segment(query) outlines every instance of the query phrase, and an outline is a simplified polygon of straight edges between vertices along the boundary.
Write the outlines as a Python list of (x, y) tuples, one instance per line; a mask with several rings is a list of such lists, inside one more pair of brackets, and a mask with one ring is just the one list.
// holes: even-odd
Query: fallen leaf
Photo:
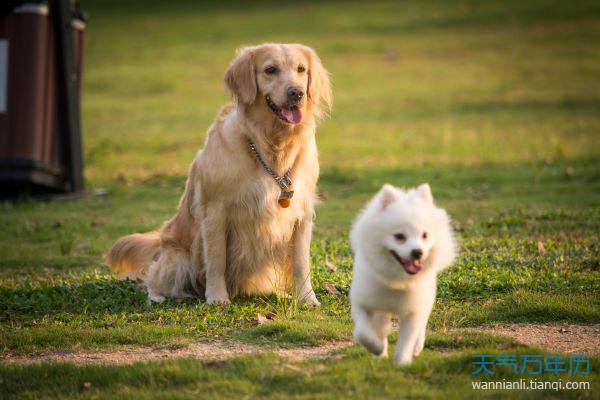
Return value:
[(537, 243), (537, 247), (539, 255), (540, 254), (545, 254), (546, 252), (546, 250), (542, 241), (538, 240)]
[(335, 272), (337, 270), (337, 266), (334, 264), (328, 261), (326, 261), (325, 265), (327, 270), (330, 272)]
[(270, 320), (274, 320), (275, 319), (277, 315), (276, 311), (270, 310), (272, 311), (270, 311), (266, 314), (266, 318)]
[(328, 293), (332, 294), (337, 296), (341, 294), (333, 285), (327, 282), (325, 282), (324, 285), (324, 287)]
[(259, 325), (264, 324), (270, 321), (266, 316), (260, 313), (258, 313), (253, 317), (253, 321)]

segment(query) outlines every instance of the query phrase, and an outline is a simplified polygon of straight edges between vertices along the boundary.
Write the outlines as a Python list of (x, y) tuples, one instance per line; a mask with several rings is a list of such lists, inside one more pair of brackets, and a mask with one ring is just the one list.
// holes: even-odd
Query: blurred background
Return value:
[[(322, 173), (319, 190), (325, 202), (319, 213), (317, 233), (345, 233), (358, 207), (385, 181), (407, 186), (430, 180), (436, 193), (461, 221), (484, 219), (505, 208), (554, 208), (565, 205), (586, 207), (597, 204), (598, 173), (600, 148), (600, 3), (593, 1), (425, 1), (411, 2), (281, 1), (229, 2), (137, 0), (80, 0), (80, 6), (90, 18), (85, 29), (83, 53), (82, 126), (85, 179), (89, 193), (109, 194), (119, 206), (94, 201), (72, 205), (74, 211), (98, 209), (97, 219), (106, 219), (105, 209), (117, 213), (93, 242), (102, 239), (97, 255), (117, 233), (155, 229), (174, 210), (191, 160), (202, 146), (206, 132), (219, 108), (231, 100), (222, 83), (223, 73), (238, 47), (265, 42), (300, 42), (316, 48), (333, 79), (335, 108), (317, 131)], [(63, 206), (56, 206), (59, 217), (67, 211)]]
[(142, 178), (154, 173), (184, 173), (218, 108), (230, 99), (222, 84), (222, 75), (238, 46), (267, 42), (301, 42), (316, 48), (333, 78), (336, 110), (317, 132), (324, 169), (411, 167), (428, 164), (476, 165), (597, 156), (600, 123), (599, 89), (598, 3), (593, 1), (492, 1), (346, 2), (342, 1), (296, 2), (109, 1), (82, 1), (81, 5), (91, 16), (86, 41), (83, 114), (85, 139), (86, 177), (92, 181), (113, 177)]

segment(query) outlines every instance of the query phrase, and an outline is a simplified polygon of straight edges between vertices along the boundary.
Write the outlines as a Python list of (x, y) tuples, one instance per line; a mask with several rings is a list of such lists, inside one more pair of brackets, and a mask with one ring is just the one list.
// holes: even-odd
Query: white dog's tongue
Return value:
[(408, 273), (412, 274), (416, 274), (417, 273), (422, 269), (422, 265), (421, 264), (417, 264), (411, 261), (412, 262), (409, 262), (405, 263), (405, 269)]
[(283, 108), (282, 107), (281, 112), (284, 117), (289, 123), (296, 124), (300, 122), (302, 118), (302, 114), (300, 110), (296, 108), (297, 109), (291, 109)]

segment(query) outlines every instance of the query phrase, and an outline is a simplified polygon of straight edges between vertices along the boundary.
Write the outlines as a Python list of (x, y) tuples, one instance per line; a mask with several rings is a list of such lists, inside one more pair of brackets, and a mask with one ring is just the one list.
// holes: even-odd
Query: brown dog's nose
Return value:
[(287, 93), (288, 99), (292, 102), (299, 102), (302, 98), (304, 94), (304, 92), (299, 88), (292, 86), (287, 89)]
[(413, 249), (411, 252), (411, 257), (416, 260), (422, 259), (421, 258), (423, 254), (423, 251), (420, 249)]

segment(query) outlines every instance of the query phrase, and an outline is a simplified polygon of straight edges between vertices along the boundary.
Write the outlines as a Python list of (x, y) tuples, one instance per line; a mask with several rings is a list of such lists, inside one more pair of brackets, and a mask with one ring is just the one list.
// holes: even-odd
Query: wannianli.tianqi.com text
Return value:
[(500, 381), (472, 381), (472, 389), (477, 390), (552, 390), (556, 391), (565, 390), (591, 390), (591, 382), (587, 381), (545, 381), (521, 379), (517, 381), (504, 380)]

